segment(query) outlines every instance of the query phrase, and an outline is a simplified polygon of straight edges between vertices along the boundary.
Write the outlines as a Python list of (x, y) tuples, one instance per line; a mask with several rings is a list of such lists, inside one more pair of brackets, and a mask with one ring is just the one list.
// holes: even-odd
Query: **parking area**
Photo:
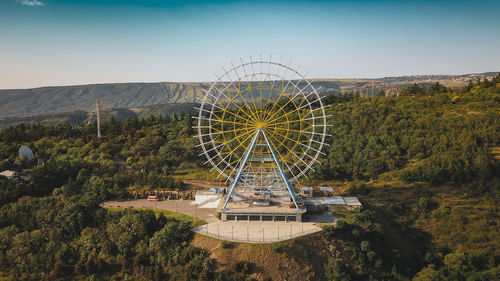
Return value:
[(214, 222), (218, 221), (216, 216), (218, 211), (214, 208), (199, 208), (195, 203), (195, 201), (189, 200), (171, 200), (155, 201), (151, 201), (144, 199), (134, 199), (136, 200), (118, 201), (109, 201), (104, 203), (102, 207), (125, 207), (140, 208), (163, 209), (173, 211), (186, 214), (195, 217), (202, 219), (208, 222)]

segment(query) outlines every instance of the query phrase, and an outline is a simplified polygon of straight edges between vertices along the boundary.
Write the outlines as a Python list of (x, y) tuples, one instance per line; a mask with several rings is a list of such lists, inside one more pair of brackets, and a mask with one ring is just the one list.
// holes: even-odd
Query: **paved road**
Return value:
[(218, 221), (217, 216), (217, 209), (198, 208), (192, 200), (175, 200), (153, 201), (149, 201), (145, 199), (135, 199), (137, 200), (119, 201), (109, 201), (104, 203), (102, 207), (124, 207), (143, 208), (160, 209), (164, 209), (177, 212), (186, 214), (195, 217), (202, 219), (208, 222), (214, 222)]
[(192, 230), (197, 233), (219, 239), (238, 242), (259, 243), (270, 243), (279, 241), (283, 241), (309, 234), (323, 230), (312, 223), (302, 223), (296, 222), (292, 223), (288, 222), (223, 222), (218, 221), (194, 228)]

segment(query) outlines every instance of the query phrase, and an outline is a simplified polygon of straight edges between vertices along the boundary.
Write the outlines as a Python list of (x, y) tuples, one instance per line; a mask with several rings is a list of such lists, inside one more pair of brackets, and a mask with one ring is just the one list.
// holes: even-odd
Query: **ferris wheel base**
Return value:
[(271, 201), (269, 205), (257, 205), (246, 202), (229, 202), (225, 208), (222, 208), (223, 200), (221, 200), (218, 210), (221, 214), (221, 221), (252, 221), (257, 222), (261, 221), (278, 222), (302, 222), (302, 215), (307, 212), (305, 205), (302, 209), (289, 206), (294, 202), (287, 202)]

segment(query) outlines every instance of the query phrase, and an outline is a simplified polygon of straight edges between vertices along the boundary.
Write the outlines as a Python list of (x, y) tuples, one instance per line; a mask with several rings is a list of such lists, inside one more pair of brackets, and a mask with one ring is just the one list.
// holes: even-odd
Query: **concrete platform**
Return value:
[(313, 223), (283, 222), (231, 222), (216, 222), (197, 227), (192, 229), (196, 233), (218, 239), (237, 242), (256, 243), (270, 243), (287, 240), (314, 233), (321, 231), (322, 229)]

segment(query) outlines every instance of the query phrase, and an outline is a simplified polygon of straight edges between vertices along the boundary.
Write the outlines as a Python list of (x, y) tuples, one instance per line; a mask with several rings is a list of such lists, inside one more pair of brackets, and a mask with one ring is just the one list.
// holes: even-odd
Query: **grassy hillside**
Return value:
[[(336, 185), (339, 193), (358, 196), (364, 205), (358, 213), (345, 213), (335, 226), (325, 226), (322, 233), (273, 245), (229, 244), (193, 235), (184, 219), (172, 219), (170, 215), (141, 210), (109, 211), (99, 206), (104, 200), (126, 196), (129, 189), (154, 189), (181, 190), (189, 187), (178, 179), (212, 179), (209, 168), (203, 165), (193, 134), (193, 120), (189, 114), (117, 120), (109, 118), (102, 123), (103, 138), (96, 138), (95, 123), (83, 126), (19, 124), (0, 131), (0, 170), (9, 169), (17, 171), (19, 176), (12, 179), (0, 177), (0, 270), (6, 280), (82, 280), (86, 278), (109, 280), (267, 280), (443, 280), (500, 280), (500, 164), (498, 154), (500, 143), (500, 75), (493, 79), (471, 83), (457, 91), (436, 85), (428, 86), (413, 85), (403, 90), (415, 95), (388, 99), (384, 97), (359, 98), (353, 95), (331, 95), (323, 100), (328, 103), (332, 138), (328, 139), (327, 155), (303, 183), (310, 185)], [(20, 145), (31, 146), (38, 161), (30, 163), (16, 157)]]

